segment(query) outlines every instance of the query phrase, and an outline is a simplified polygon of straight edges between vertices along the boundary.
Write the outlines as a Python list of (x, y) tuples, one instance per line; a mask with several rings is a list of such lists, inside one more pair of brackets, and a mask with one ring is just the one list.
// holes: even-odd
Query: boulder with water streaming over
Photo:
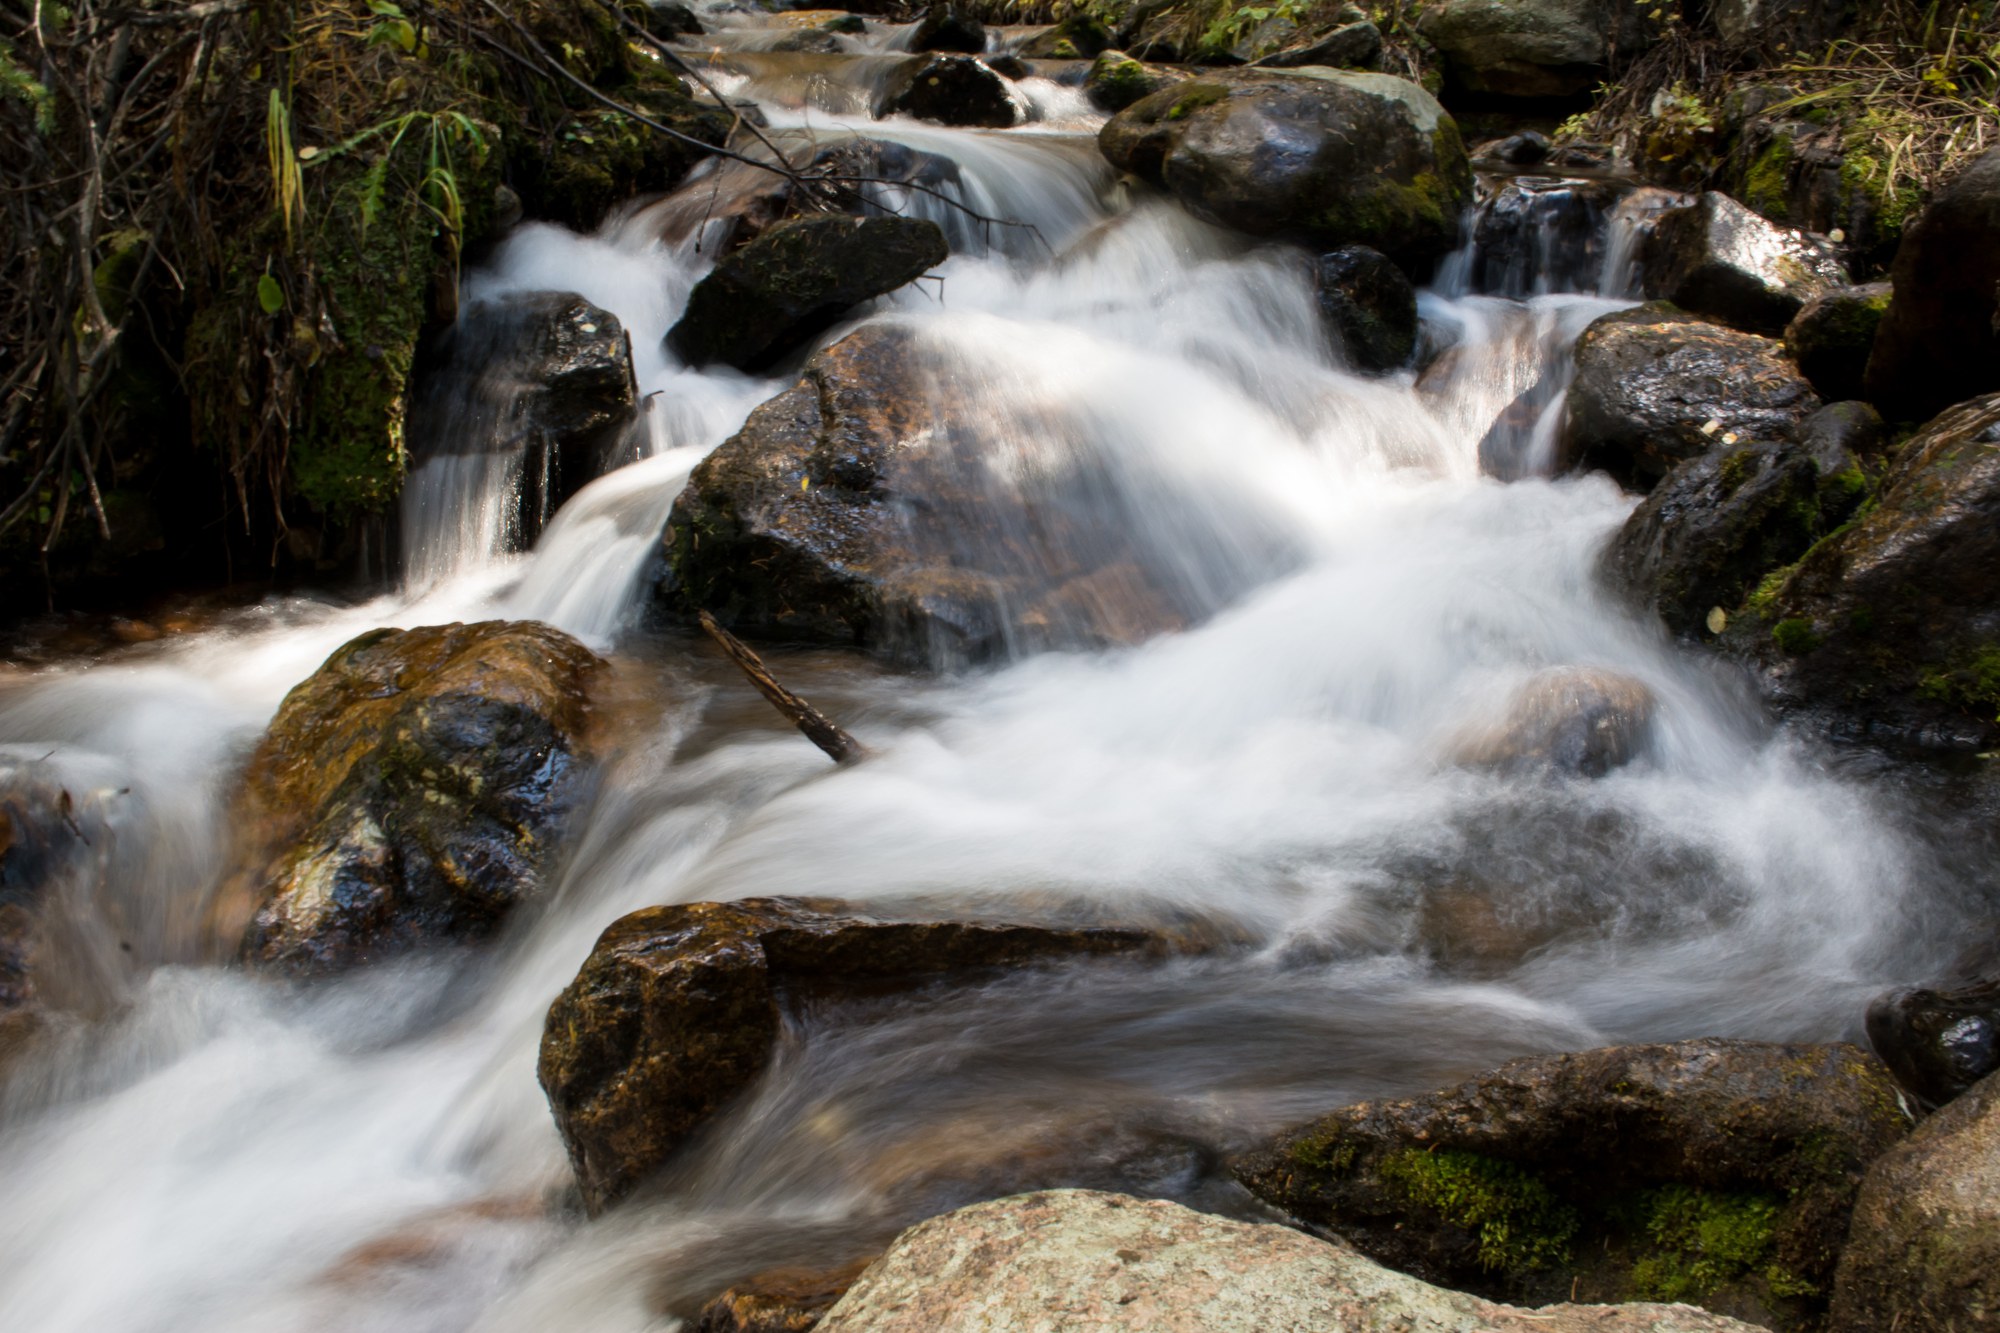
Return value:
[(837, 322), (857, 305), (905, 285), (942, 263), (950, 254), (942, 231), (935, 223), (921, 219), (830, 215), (795, 218), (768, 227), (756, 240), (722, 259), (692, 290), (682, 317), (667, 335), (667, 347), (691, 367), (722, 363), (753, 371), (764, 369)]
[(1569, 390), (1559, 452), (1563, 465), (1602, 469), (1628, 486), (1647, 491), (1678, 463), (1716, 449), (1754, 441), (1777, 442), (1792, 440), (1803, 423), (1822, 403), (1776, 341), (1702, 321), (1670, 305), (1656, 302), (1599, 317), (1575, 343), (1576, 376)]
[(1020, 124), (1026, 111), (1004, 77), (976, 56), (940, 54), (910, 59), (892, 73), (874, 104), (876, 119), (899, 115), (951, 126), (1005, 129)]
[(1726, 195), (1711, 190), (1684, 207), (1661, 214), (1640, 249), (1646, 296), (1670, 301), (1684, 309), (1751, 332), (1779, 335), (1809, 302), (1847, 286), (1847, 272), (1829, 250), (1802, 232), (1774, 225)]
[(550, 1006), (537, 1069), (588, 1208), (595, 1214), (626, 1195), (753, 1082), (771, 1061), (791, 999), (880, 996), (1054, 959), (1134, 953), (1156, 947), (1156, 938), (1142, 931), (973, 921), (899, 921), (872, 919), (847, 904), (782, 898), (646, 908), (607, 928), (576, 978)]
[(1776, 1329), (1820, 1327), (1853, 1201), (1865, 1170), (1910, 1128), (1889, 1073), (1876, 1058), (1848, 1045), (1781, 1045), (1707, 1039), (1524, 1058), (1450, 1089), (1406, 1100), (1357, 1103), (1303, 1127), (1237, 1163), (1237, 1176), (1259, 1197), (1406, 1273), (1496, 1299), (1686, 1299)]
[(1050, 1190), (980, 1203), (931, 1219), (905, 1231), (816, 1327), (824, 1333), (1036, 1333), (1081, 1329), (1142, 1333), (1676, 1333), (1749, 1333), (1750, 1325), (1683, 1306), (1554, 1305), (1540, 1310), (1517, 1309), (1441, 1288), (1382, 1266), (1350, 1248), (1277, 1225), (1245, 1222), (1202, 1213), (1167, 1200), (1082, 1190)]
[(1636, 0), (1443, 0), (1425, 7), (1417, 23), (1418, 32), (1442, 53), (1449, 81), (1466, 92), (1491, 97), (1537, 100), (1569, 98), (1594, 90), (1614, 68), (1647, 51), (1659, 37), (1659, 25)]
[(1417, 292), (1406, 275), (1381, 253), (1363, 246), (1347, 246), (1319, 257), (1314, 267), (1315, 287), (1321, 317), (1350, 365), (1367, 372), (1382, 373), (1406, 367), (1415, 352), (1418, 328)]
[(537, 622), (494, 622), (366, 632), (334, 652), (322, 667), (288, 694), (246, 767), (241, 800), (242, 868), (225, 898), (249, 911), (240, 950), (247, 961), (305, 975), (328, 972), (413, 949), (469, 941), (488, 935), (519, 905), (538, 896), (553, 866), (563, 830), (588, 791), (596, 750), (591, 737), (589, 689), (604, 663), (569, 636)]
[(1513, 692), (1500, 719), (1466, 729), (1457, 736), (1450, 750), (1455, 761), (1468, 766), (1517, 773), (1543, 772), (1572, 777), (1598, 777), (1637, 758), (1649, 741), (1655, 709), (1653, 693), (1642, 681), (1603, 668), (1555, 667), (1534, 674)]
[(1430, 95), (1407, 81), (1379, 73), (1313, 69), (1281, 73), (1250, 71), (1208, 74), (1145, 97), (1111, 119), (1100, 132), (1099, 146), (1113, 165), (1167, 189), (1193, 214), (1243, 232), (1329, 249), (1358, 244), (1380, 250), (1406, 269), (1417, 272), (1457, 244), (1460, 217), (1472, 199), (1472, 173), (1456, 124)]

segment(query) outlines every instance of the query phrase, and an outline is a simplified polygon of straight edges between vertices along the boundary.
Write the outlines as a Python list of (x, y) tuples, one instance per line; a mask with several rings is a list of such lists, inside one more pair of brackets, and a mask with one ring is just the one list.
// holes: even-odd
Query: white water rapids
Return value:
[[(1936, 963), (1972, 910), (1965, 884), (1896, 797), (1767, 725), (1739, 685), (1606, 598), (1592, 578), (1596, 554), (1634, 502), (1599, 476), (1500, 483), (1479, 474), (1479, 438), (1608, 299), (1425, 294), (1428, 324), (1459, 339), (1425, 387), (1342, 371), (1320, 332), (1303, 255), (1231, 237), (1112, 180), (1073, 89), (1029, 88), (1043, 121), (1002, 133), (852, 123), (836, 81), (732, 74), (731, 95), (764, 98), (773, 124), (835, 135), (846, 125), (952, 158), (978, 211), (1033, 223), (1040, 242), (961, 254), (866, 317), (904, 319), (951, 359), (964, 400), (1068, 423), (1060, 433), (1010, 436), (995, 468), (1060, 480), (1089, 463), (1093, 502), (1167, 552), (1211, 615), (1192, 628), (1125, 651), (1046, 654), (975, 672), (913, 677), (834, 652), (773, 653), (779, 673), (879, 752), (868, 764), (835, 771), (691, 636), (642, 628), (645, 566), (687, 471), (788, 380), (682, 368), (660, 346), (707, 258), (653, 241), (642, 212), (587, 238), (530, 225), (468, 282), (468, 300), (507, 289), (570, 289), (615, 312), (633, 334), (648, 456), (584, 489), (525, 555), (500, 551), (511, 481), (503, 461), (439, 458), (408, 487), (405, 591), (359, 606), (279, 599), (193, 635), (4, 680), (0, 754), (105, 801), (117, 855), (97, 892), (62, 909), (95, 966), (82, 1004), (0, 1089), (0, 1329), (102, 1333), (661, 1331), (734, 1278), (774, 1265), (861, 1257), (913, 1219), (1000, 1191), (1081, 1182), (1242, 1208), (1220, 1157), (1262, 1134), (1360, 1096), (1435, 1086), (1522, 1053), (1701, 1035), (1820, 1040), (1855, 1036), (1867, 995)], [(222, 867), (235, 769), (288, 689), (362, 629), (500, 616), (547, 619), (620, 661), (633, 721), (548, 901), (479, 955), (420, 959), (297, 991), (219, 962), (202, 917)], [(1215, 921), (1255, 943), (1208, 959), (1029, 972), (974, 991), (804, 1014), (768, 1077), (640, 1200), (590, 1224), (562, 1205), (569, 1170), (533, 1070), (544, 1011), (611, 920), (649, 904), (777, 893), (903, 901), (915, 911), (1052, 912)], [(1641, 760), (1596, 782), (1510, 778), (1445, 763), (1447, 739), (1539, 668), (1601, 666), (1643, 679), (1661, 701), (1655, 740)], [(1472, 969), (1435, 961), (1435, 889), (1479, 884), (1537, 945)], [(1546, 426), (1523, 447), (1546, 468)]]

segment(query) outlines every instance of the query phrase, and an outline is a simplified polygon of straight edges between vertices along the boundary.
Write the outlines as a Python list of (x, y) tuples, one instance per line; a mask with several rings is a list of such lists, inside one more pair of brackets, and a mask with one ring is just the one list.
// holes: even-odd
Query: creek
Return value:
[[(1690, 656), (1598, 589), (1596, 556), (1635, 502), (1600, 475), (1550, 478), (1552, 407), (1506, 442), (1525, 476), (1506, 485), (1481, 473), (1481, 438), (1593, 317), (1628, 299), (1630, 217), (1601, 218), (1588, 256), (1554, 243), (1525, 267), (1453, 260), (1421, 301), (1428, 329), (1454, 344), (1424, 379), (1352, 375), (1327, 347), (1303, 253), (1249, 243), (1118, 183), (1091, 141), (1100, 116), (1053, 78), (1019, 84), (1036, 119), (999, 133), (864, 118), (869, 94), (904, 31), (873, 24), (851, 56), (774, 53), (768, 19), (711, 13), (714, 77), (790, 139), (868, 133), (951, 159), (963, 203), (1028, 227), (987, 230), (921, 193), (897, 201), (953, 229), (951, 261), (864, 316), (906, 322), (950, 371), (949, 392), (1000, 424), (992, 484), (1028, 486), (1136, 535), (1194, 623), (1134, 648), (1042, 653), (927, 675), (828, 650), (772, 651), (774, 669), (878, 753), (841, 770), (791, 732), (698, 637), (645, 616), (660, 529), (692, 466), (791, 379), (677, 365), (660, 341), (713, 256), (664, 242), (644, 207), (586, 237), (530, 224), (466, 279), (466, 303), (512, 290), (575, 290), (630, 330), (646, 409), (633, 462), (592, 483), (553, 516), (531, 552), (507, 549), (521, 463), (474, 440), (422, 440), (402, 511), (403, 587), (366, 604), (279, 598), (154, 644), (0, 677), (0, 762), (97, 795), (107, 812), (106, 873), (59, 905), (71, 1012), (0, 1089), (0, 1328), (137, 1332), (664, 1330), (735, 1278), (780, 1264), (834, 1265), (868, 1255), (910, 1221), (981, 1197), (1059, 1183), (1125, 1189), (1253, 1215), (1222, 1160), (1258, 1137), (1355, 1098), (1427, 1089), (1525, 1053), (1708, 1035), (1775, 1040), (1856, 1039), (1869, 994), (1932, 968), (1980, 911), (1969, 863), (1924, 799), (1771, 726), (1742, 682)], [(206, 925), (232, 831), (231, 782), (286, 691), (362, 630), (496, 617), (546, 619), (617, 661), (623, 743), (570, 845), (555, 893), (479, 953), (421, 957), (298, 990), (233, 968)], [(593, 1222), (559, 1206), (571, 1175), (533, 1069), (544, 1012), (610, 921), (648, 904), (775, 894), (825, 895), (913, 913), (1166, 921), (1242, 942), (1208, 957), (1032, 970), (966, 990), (800, 1011), (770, 1072), (641, 1198)], [(1534, 671), (1569, 664), (1639, 678), (1659, 700), (1650, 748), (1594, 782), (1464, 769), (1444, 756)]]

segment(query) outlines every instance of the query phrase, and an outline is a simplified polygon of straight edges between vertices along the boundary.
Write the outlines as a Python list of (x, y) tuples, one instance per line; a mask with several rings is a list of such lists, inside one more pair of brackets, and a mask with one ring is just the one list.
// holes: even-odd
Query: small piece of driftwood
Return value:
[(845, 765), (858, 762), (871, 754), (869, 750), (808, 702), (778, 682), (753, 650), (719, 624), (708, 611), (699, 614), (700, 624), (772, 705), (809, 739), (837, 763)]

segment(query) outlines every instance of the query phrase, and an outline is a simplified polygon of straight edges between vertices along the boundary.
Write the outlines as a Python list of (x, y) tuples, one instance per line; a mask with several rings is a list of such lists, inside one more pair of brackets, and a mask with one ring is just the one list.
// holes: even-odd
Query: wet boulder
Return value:
[(1315, 289), (1322, 319), (1351, 367), (1378, 374), (1408, 365), (1415, 351), (1418, 323), (1416, 290), (1406, 275), (1381, 253), (1363, 246), (1349, 246), (1318, 257), (1315, 266)]
[(1867, 396), (1893, 420), (1920, 420), (1966, 398), (2000, 388), (2000, 148), (1985, 152), (1939, 192), (1904, 235), (1890, 272), (1895, 293), (1881, 323), (1866, 372)]
[(1770, 579), (1732, 630), (1733, 646), (1760, 666), (1766, 686), (1779, 704), (1823, 715), (1838, 731), (1916, 746), (1984, 750), (2000, 741), (2000, 582), (1993, 574), (2000, 566), (2000, 393), (1962, 404), (1933, 420), (1891, 457), (1866, 513)]
[(706, 31), (698, 17), (690, 6), (677, 0), (662, 0), (656, 3), (649, 0), (638, 17), (647, 31), (653, 36), (669, 40), (675, 37), (701, 35)]
[(1085, 10), (1079, 9), (1067, 15), (1055, 24), (1028, 38), (1016, 48), (1015, 54), (1029, 60), (1093, 59), (1113, 45), (1113, 34), (1101, 19)]
[(1704, 322), (1664, 303), (1651, 303), (1600, 317), (1586, 329), (1575, 345), (1576, 377), (1569, 390), (1559, 452), (1565, 465), (1603, 469), (1627, 486), (1647, 490), (1677, 463), (1713, 449), (1753, 441), (1780, 442), (1794, 438), (1801, 425), (1822, 403), (1774, 340)]
[(950, 4), (933, 4), (923, 14), (911, 36), (907, 50), (915, 52), (946, 52), (978, 55), (986, 49), (987, 33), (982, 23)]
[(1836, 258), (1803, 233), (1774, 225), (1723, 193), (1706, 192), (1690, 205), (1661, 214), (1641, 248), (1645, 294), (1749, 332), (1780, 334), (1808, 302), (1847, 286), (1847, 275)]
[(1236, 1174), (1258, 1197), (1405, 1273), (1486, 1296), (1535, 1303), (1565, 1299), (1667, 1299), (1688, 1301), (1781, 1329), (1819, 1327), (1851, 1208), (1865, 1169), (1909, 1129), (1890, 1075), (1874, 1057), (1847, 1045), (1780, 1045), (1707, 1039), (1523, 1058), (1452, 1088), (1405, 1100), (1366, 1102), (1335, 1111), (1236, 1163)]
[(2000, 1088), (1990, 1077), (1925, 1121), (1873, 1165), (1861, 1188), (1834, 1286), (1833, 1327), (1844, 1330), (1894, 1330), (1898, 1333), (1959, 1333), (1988, 1326), (2000, 1301)]
[(758, 239), (721, 260), (694, 288), (681, 319), (667, 335), (668, 348), (692, 367), (720, 362), (753, 371), (767, 367), (837, 322), (857, 305), (905, 285), (942, 263), (950, 254), (941, 229), (929, 220), (886, 217), (853, 217), (837, 214), (793, 219), (769, 227)]
[(536, 622), (491, 622), (369, 632), (347, 643), (287, 696), (249, 761), (242, 794), (247, 880), (256, 909), (241, 943), (245, 960), (305, 974), (329, 971), (418, 947), (480, 938), (541, 891), (567, 820), (586, 795), (595, 752), (588, 734), (590, 684), (604, 664), (569, 636)]
[(1452, 747), (1455, 760), (1465, 765), (1514, 772), (1550, 772), (1566, 776), (1597, 777), (1636, 758), (1649, 739), (1655, 706), (1652, 690), (1634, 678), (1599, 668), (1557, 667), (1537, 673), (1515, 690), (1498, 722), (1461, 733)]
[(1425, 266), (1456, 246), (1460, 216), (1472, 199), (1472, 174), (1456, 125), (1430, 95), (1409, 82), (1378, 73), (1316, 69), (1286, 73), (1246, 71), (1206, 75), (1147, 96), (1112, 118), (1100, 132), (1099, 146), (1113, 165), (1165, 188), (1195, 215), (1249, 234), (1289, 240), (1326, 250), (1356, 244), (1375, 248), (1409, 270)]
[(1832, 531), (1855, 514), (1872, 491), (1881, 466), (1880, 457), (1888, 439), (1887, 428), (1879, 413), (1867, 402), (1851, 401), (1830, 403), (1806, 420), (1799, 430), (1800, 448), (1818, 469), (1819, 528), (1823, 532)]
[[(1491, 295), (1526, 297), (1548, 291), (1587, 291), (1596, 289), (1603, 265), (1608, 221), (1623, 192), (1609, 182), (1519, 175), (1505, 181), (1482, 202), (1474, 216), (1470, 276), (1474, 290)], [(1516, 135), (1523, 143), (1505, 151), (1533, 151), (1532, 141)]]
[(1001, 75), (977, 57), (943, 54), (913, 58), (900, 66), (887, 81), (874, 106), (875, 118), (903, 115), (944, 125), (1004, 129), (1021, 123), (1025, 110)]
[(902, 1233), (816, 1327), (823, 1333), (982, 1333), (997, 1329), (1081, 1329), (1159, 1333), (1531, 1333), (1749, 1333), (1750, 1325), (1682, 1306), (1560, 1306), (1524, 1311), (1440, 1288), (1377, 1264), (1354, 1250), (1277, 1224), (1243, 1222), (1192, 1210), (1172, 1201), (1082, 1190), (1049, 1190), (979, 1203), (926, 1221)]
[(1672, 632), (1690, 637), (1723, 624), (1769, 571), (1799, 558), (1820, 532), (1819, 471), (1802, 447), (1761, 443), (1708, 452), (1677, 464), (1628, 518), (1605, 552), (1603, 566), (1608, 582), (1638, 604), (1654, 609)]
[(1080, 505), (1067, 469), (1020, 477), (992, 467), (987, 459), (1017, 439), (1067, 428), (1033, 410), (1017, 420), (1008, 405), (975, 398), (944, 378), (955, 373), (908, 325), (884, 322), (865, 326), (808, 361), (798, 384), (753, 411), (743, 429), (697, 466), (670, 516), (664, 538), (667, 572), (660, 594), (683, 614), (704, 608), (745, 636), (854, 644), (932, 664), (980, 659), (1009, 648), (1117, 643), (1178, 627), (1185, 610), (1152, 577), (1159, 566), (1140, 534)]
[(1877, 331), (1890, 302), (1891, 290), (1887, 282), (1832, 289), (1807, 301), (1783, 332), (1786, 348), (1817, 392), (1830, 403), (1862, 398), (1866, 366)]
[(1877, 997), (1869, 1006), (1866, 1020), (1870, 1044), (1905, 1088), (1931, 1106), (1943, 1106), (2000, 1068), (2000, 978), (1986, 977), (1954, 984), (1896, 989)]
[(695, 1317), (691, 1333), (807, 1333), (816, 1326), (829, 1308), (845, 1293), (866, 1266), (866, 1260), (832, 1269), (796, 1268), (770, 1270), (747, 1277), (706, 1303)]
[(1120, 111), (1149, 95), (1189, 77), (1180, 71), (1144, 63), (1118, 51), (1105, 51), (1094, 60), (1085, 80), (1085, 93), (1094, 106), (1108, 112)]
[[(87, 947), (59, 948), (66, 910), (95, 902), (107, 878), (117, 836), (117, 810), (126, 794), (114, 788), (79, 784), (45, 761), (0, 755), (0, 1063), (39, 1026), (50, 1009), (73, 1007), (67, 1002), (94, 998), (83, 994), (51, 994), (51, 970), (90, 971)], [(53, 989), (78, 991), (74, 975)]]
[(887, 921), (869, 918), (842, 904), (780, 898), (653, 907), (627, 916), (607, 928), (576, 978), (553, 1002), (544, 1028), (538, 1070), (588, 1208), (594, 1214), (615, 1202), (674, 1153), (707, 1120), (750, 1085), (772, 1059), (788, 999), (804, 995), (821, 1001), (896, 993), (951, 978), (1065, 958), (1132, 953), (1152, 946), (1144, 932), (1095, 927), (1069, 928), (970, 921)]
[(1383, 37), (1377, 25), (1364, 18), (1335, 28), (1321, 35), (1286, 45), (1277, 50), (1257, 57), (1250, 62), (1262, 68), (1283, 69), (1314, 67), (1372, 69), (1380, 65), (1383, 49)]
[(802, 29), (787, 34), (776, 41), (769, 49), (774, 52), (831, 55), (846, 54), (850, 48), (837, 33), (821, 29)]
[(1527, 99), (1569, 98), (1592, 91), (1617, 66), (1646, 51), (1657, 38), (1659, 29), (1635, 0), (1444, 0), (1423, 9), (1417, 30), (1443, 54), (1449, 79), (1467, 92), (1496, 97)]

